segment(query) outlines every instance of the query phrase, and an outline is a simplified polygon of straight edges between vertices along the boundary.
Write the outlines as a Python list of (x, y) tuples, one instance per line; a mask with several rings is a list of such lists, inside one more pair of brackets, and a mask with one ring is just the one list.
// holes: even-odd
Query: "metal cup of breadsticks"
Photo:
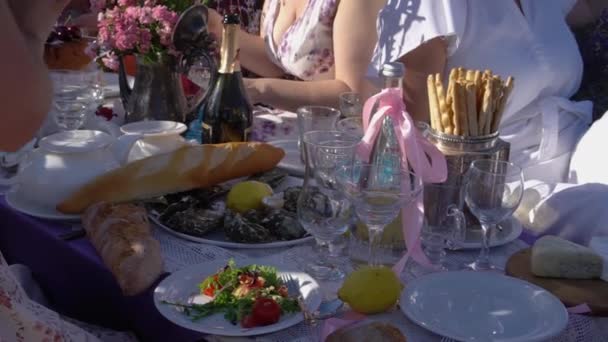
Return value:
[[(499, 126), (508, 98), (514, 88), (514, 79), (509, 76), (504, 80), (490, 71), (470, 70), (462, 68), (453, 68), (449, 75), (448, 85), (446, 90), (440, 74), (429, 74), (427, 81), (430, 115), (430, 125), (422, 124), (426, 136), (446, 157), (448, 168), (447, 184), (462, 187), (465, 175), (472, 161), (479, 159), (486, 159), (509, 160), (510, 145), (499, 138)], [(479, 222), (475, 216), (471, 214), (464, 203), (464, 209), (468, 227), (479, 227)], [(425, 203), (440, 205), (446, 205), (441, 200), (449, 200), (449, 196), (443, 196), (437, 192), (433, 192), (434, 199), (426, 199)]]

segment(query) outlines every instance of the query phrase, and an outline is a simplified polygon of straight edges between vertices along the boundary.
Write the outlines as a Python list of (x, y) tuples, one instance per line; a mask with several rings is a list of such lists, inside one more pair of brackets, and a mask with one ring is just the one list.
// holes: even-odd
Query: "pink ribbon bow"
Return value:
[[(369, 162), (374, 144), (382, 128), (382, 124), (386, 116), (391, 117), (401, 154), (402, 168), (406, 170), (412, 169), (414, 173), (426, 183), (441, 183), (447, 179), (447, 164), (444, 155), (432, 144), (427, 140), (415, 126), (413, 120), (406, 110), (402, 95), (402, 89), (398, 88), (385, 89), (367, 100), (363, 109), (363, 126), (365, 134), (357, 150), (358, 157), (364, 161)], [(429, 261), (422, 250), (420, 242), (420, 234), (424, 216), (423, 195), (422, 190), (412, 202), (402, 209), (402, 226), (407, 252), (392, 269), (399, 275), (403, 270), (407, 261), (410, 256), (417, 262), (424, 265), (429, 265)], [(372, 117), (371, 110), (377, 102), (378, 109)], [(404, 191), (409, 191), (407, 182), (403, 182)]]

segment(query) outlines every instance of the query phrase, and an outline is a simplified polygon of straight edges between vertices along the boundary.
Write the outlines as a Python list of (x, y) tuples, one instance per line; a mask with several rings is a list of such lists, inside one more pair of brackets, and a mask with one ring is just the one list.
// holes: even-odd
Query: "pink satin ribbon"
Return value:
[[(436, 147), (427, 140), (415, 126), (414, 121), (407, 112), (403, 100), (401, 88), (386, 89), (367, 100), (363, 109), (363, 126), (365, 134), (357, 150), (358, 158), (369, 163), (374, 144), (382, 128), (382, 123), (387, 116), (392, 119), (401, 154), (402, 168), (406, 170), (412, 169), (414, 173), (426, 183), (441, 183), (447, 179), (447, 166), (445, 157)], [(402, 230), (408, 252), (394, 265), (393, 270), (399, 275), (403, 270), (407, 261), (410, 256), (417, 262), (423, 265), (431, 265), (421, 248), (420, 235), (424, 216), (423, 195), (422, 190), (412, 202), (402, 209)], [(378, 103), (378, 110), (372, 115), (371, 110)], [(409, 191), (407, 182), (403, 182), (404, 191)]]

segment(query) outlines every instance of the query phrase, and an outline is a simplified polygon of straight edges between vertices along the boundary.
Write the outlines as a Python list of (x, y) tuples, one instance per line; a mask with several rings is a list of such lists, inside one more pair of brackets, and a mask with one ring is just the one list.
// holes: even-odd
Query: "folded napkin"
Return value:
[(593, 237), (590, 242), (589, 246), (592, 250), (603, 258), (603, 271), (601, 279), (608, 282), (608, 236), (603, 237)]

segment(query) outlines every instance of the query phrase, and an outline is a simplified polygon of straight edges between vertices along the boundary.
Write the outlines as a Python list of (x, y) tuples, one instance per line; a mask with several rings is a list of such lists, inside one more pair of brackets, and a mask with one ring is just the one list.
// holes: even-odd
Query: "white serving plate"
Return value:
[[(185, 328), (204, 333), (223, 336), (252, 336), (271, 333), (288, 328), (304, 320), (302, 312), (282, 316), (279, 322), (271, 325), (246, 329), (238, 325), (233, 325), (224, 319), (223, 314), (216, 314), (197, 321), (193, 321), (174, 306), (162, 303), (162, 300), (179, 303), (203, 303), (209, 300), (209, 297), (198, 294), (198, 284), (208, 276), (214, 274), (225, 265), (227, 261), (217, 261), (190, 266), (176, 272), (164, 279), (156, 288), (154, 292), (154, 300), (156, 307), (163, 316), (172, 322)], [(308, 309), (312, 312), (316, 311), (322, 302), (322, 295), (318, 284), (310, 275), (294, 269), (289, 269), (285, 266), (268, 264), (263, 264), (277, 267), (278, 275), (289, 275), (300, 283), (300, 292)]]
[(418, 278), (410, 282), (402, 294), (400, 301), (401, 309), (407, 317), (417, 324), (435, 333), (460, 341), (479, 342), (483, 341), (520, 342), (544, 341), (556, 336), (566, 328), (568, 321), (568, 314), (565, 307), (554, 295), (543, 289), (524, 281), (493, 272), (458, 271), (435, 273)]
[(64, 214), (52, 208), (47, 208), (27, 200), (18, 192), (12, 189), (5, 193), (5, 198), (8, 206), (17, 211), (25, 214), (31, 216), (44, 219), (53, 220), (75, 221), (80, 220), (81, 216), (77, 215)]
[[(218, 231), (210, 232), (203, 237), (199, 237), (178, 232), (162, 224), (156, 215), (149, 214), (149, 217), (151, 221), (164, 230), (176, 236), (190, 241), (218, 246), (226, 248), (253, 249), (278, 248), (283, 247), (287, 247), (302, 244), (314, 240), (314, 237), (308, 236), (298, 239), (286, 241), (277, 241), (265, 243), (242, 243), (230, 241), (227, 239), (223, 231)], [(283, 184), (278, 187), (276, 191), (281, 191), (289, 187), (301, 185), (303, 181), (299, 178), (293, 177), (287, 177)]]

